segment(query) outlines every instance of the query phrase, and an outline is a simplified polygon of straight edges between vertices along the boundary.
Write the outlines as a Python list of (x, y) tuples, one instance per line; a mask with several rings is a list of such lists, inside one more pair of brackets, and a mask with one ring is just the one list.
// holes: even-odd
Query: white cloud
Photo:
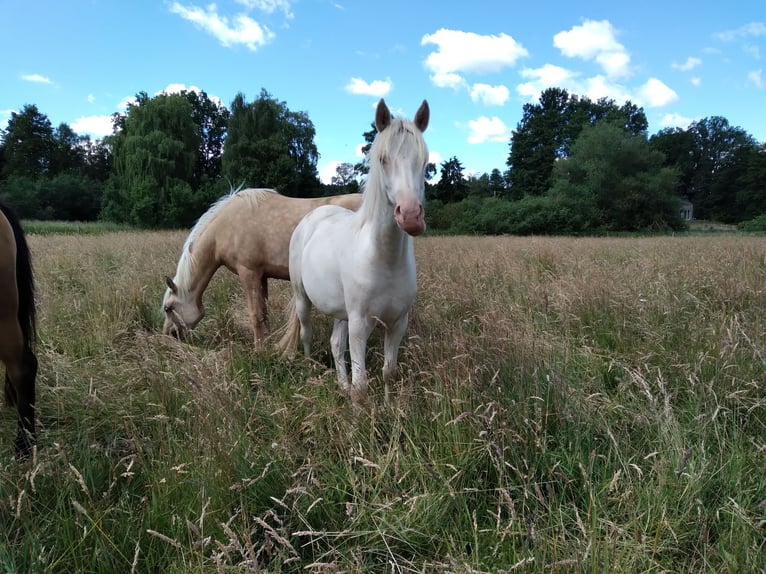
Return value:
[(630, 57), (623, 45), (616, 40), (616, 31), (608, 20), (597, 21), (587, 20), (582, 25), (557, 33), (554, 37), (554, 46), (559, 49), (564, 56), (572, 58), (578, 58), (588, 61), (595, 60), (609, 77), (616, 78), (630, 76)]
[(447, 88), (458, 89), (463, 87), (467, 87), (467, 83), (461, 75), (454, 73), (440, 73), (431, 75), (431, 79), (434, 85), (441, 88)]
[(766, 36), (766, 23), (760, 22), (752, 22), (735, 29), (726, 31), (715, 34), (716, 37), (724, 41), (731, 41), (740, 38)]
[(470, 120), (468, 124), (470, 132), (467, 139), (468, 143), (473, 144), (483, 143), (487, 141), (494, 142), (508, 142), (510, 139), (511, 131), (504, 123), (501, 119), (496, 116), (490, 118), (482, 116), (474, 120)]
[(350, 93), (358, 95), (368, 95), (378, 97), (382, 97), (388, 94), (392, 88), (392, 84), (388, 77), (385, 81), (377, 80), (369, 83), (360, 78), (351, 78), (350, 82), (345, 86), (345, 90)]
[(493, 86), (481, 83), (473, 84), (471, 91), (471, 99), (475, 102), (481, 102), (486, 105), (503, 105), (509, 99), (509, 91), (507, 87), (503, 85)]
[(430, 150), (429, 152), (429, 156), (428, 163), (432, 163), (437, 166), (437, 169), (442, 161), (443, 161), (442, 156), (439, 152)]
[(92, 104), (95, 103), (95, 96), (92, 94), (88, 94), (87, 98), (88, 103)]
[(118, 103), (117, 108), (121, 111), (126, 111), (129, 105), (134, 105), (137, 101), (135, 96), (128, 96)]
[(231, 23), (227, 17), (219, 15), (215, 4), (211, 4), (204, 8), (193, 6), (187, 7), (178, 2), (174, 2), (170, 7), (170, 11), (193, 23), (198, 27), (215, 37), (223, 46), (228, 47), (236, 45), (243, 45), (252, 51), (256, 50), (271, 41), (276, 36), (267, 27), (263, 27), (246, 15), (240, 14), (234, 17)]
[(594, 101), (603, 98), (611, 99), (620, 104), (628, 100), (637, 105), (649, 107), (661, 107), (678, 100), (678, 95), (660, 80), (652, 78), (636, 89), (629, 88), (617, 82), (612, 81), (608, 76), (596, 75), (586, 79), (581, 79), (578, 74), (567, 69), (548, 64), (540, 68), (534, 69), (525, 69), (520, 72), (521, 77), (531, 80), (520, 84), (516, 87), (517, 92), (531, 102), (537, 102), (542, 91), (554, 87), (566, 89), (570, 94), (582, 95)]
[(674, 113), (668, 113), (663, 115), (659, 123), (662, 128), (676, 127), (686, 129), (694, 120), (690, 118)]
[(693, 77), (690, 80), (693, 86), (698, 87), (702, 84), (702, 79), (699, 77), (695, 77), (697, 76)]
[(528, 56), (527, 50), (509, 35), (502, 33), (498, 35), (484, 35), (456, 30), (439, 29), (436, 33), (423, 35), (421, 45), (433, 44), (437, 46), (436, 51), (430, 53), (425, 60), (425, 66), (432, 73), (431, 80), (439, 87), (459, 87), (465, 84), (461, 74), (470, 73), (490, 73), (499, 72), (504, 68), (514, 66), (519, 59)]
[(112, 116), (108, 115), (87, 116), (78, 118), (71, 124), (71, 128), (78, 134), (88, 134), (100, 138), (112, 134)]
[(747, 76), (750, 83), (754, 85), (755, 87), (761, 89), (764, 85), (762, 75), (763, 69), (759, 69), (749, 72)]
[(520, 71), (521, 77), (531, 81), (520, 84), (516, 87), (517, 92), (522, 96), (532, 101), (537, 100), (541, 92), (550, 87), (560, 87), (578, 93), (581, 91), (577, 81), (577, 74), (564, 68), (550, 64), (547, 64), (542, 67), (534, 69), (524, 69)]
[(639, 103), (648, 107), (663, 107), (678, 100), (678, 96), (676, 92), (659, 80), (655, 78), (650, 78), (644, 85), (639, 88), (636, 97)]
[(689, 71), (701, 65), (703, 60), (695, 57), (688, 57), (684, 63), (680, 64), (673, 63), (672, 67), (680, 71)]
[(291, 9), (291, 3), (287, 0), (236, 0), (238, 4), (243, 6), (250, 10), (257, 9), (268, 14), (272, 14), (280, 9), (288, 19), (292, 19), (294, 15)]
[(24, 80), (29, 82), (36, 83), (52, 84), (52, 81), (48, 78), (39, 74), (25, 74), (20, 77)]
[(320, 181), (324, 184), (328, 185), (332, 183), (332, 179), (337, 173), (337, 167), (345, 162), (331, 160), (326, 162), (319, 170), (319, 175)]

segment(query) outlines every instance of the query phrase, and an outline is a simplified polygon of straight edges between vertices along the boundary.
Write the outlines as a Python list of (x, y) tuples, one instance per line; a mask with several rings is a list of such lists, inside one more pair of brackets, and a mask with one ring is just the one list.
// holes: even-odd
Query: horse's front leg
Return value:
[(349, 395), (349, 386), (345, 355), (348, 342), (348, 321), (335, 319), (331, 340), (331, 346), (333, 355), (335, 362), (339, 385), (342, 395)]
[(357, 404), (364, 404), (367, 402), (368, 384), (365, 359), (366, 351), (366, 343), (375, 325), (375, 322), (365, 317), (350, 317), (348, 326), (349, 334), (349, 345), (351, 364), (352, 379), (350, 393), (352, 400)]
[(254, 335), (254, 345), (256, 349), (261, 349), (265, 340), (270, 334), (267, 311), (267, 300), (268, 296), (267, 287), (267, 278), (260, 273), (249, 269), (244, 269), (239, 272), (240, 279), (242, 283), (248, 309), (250, 320)]
[(389, 402), (389, 382), (395, 377), (397, 370), (397, 362), (399, 346), (408, 326), (408, 312), (392, 323), (387, 328), (384, 337), (384, 362), (382, 371), (384, 384), (384, 398), (385, 402)]

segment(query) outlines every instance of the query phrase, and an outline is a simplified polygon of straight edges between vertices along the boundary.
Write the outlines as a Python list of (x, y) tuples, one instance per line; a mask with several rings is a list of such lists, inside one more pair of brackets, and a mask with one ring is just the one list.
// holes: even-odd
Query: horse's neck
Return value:
[(208, 228), (195, 238), (191, 245), (193, 256), (189, 251), (188, 246), (184, 245), (184, 252), (177, 271), (176, 279), (178, 287), (199, 303), (203, 293), (221, 263), (215, 258), (215, 234)]
[[(381, 254), (384, 259), (391, 257), (395, 258), (404, 255), (411, 246), (412, 238), (400, 229), (394, 218), (394, 207), (390, 205), (384, 195), (379, 195), (369, 204), (358, 211), (357, 215), (363, 219), (363, 225), (374, 239), (372, 243), (372, 248)], [(366, 193), (370, 192), (384, 194), (382, 190), (369, 189)]]

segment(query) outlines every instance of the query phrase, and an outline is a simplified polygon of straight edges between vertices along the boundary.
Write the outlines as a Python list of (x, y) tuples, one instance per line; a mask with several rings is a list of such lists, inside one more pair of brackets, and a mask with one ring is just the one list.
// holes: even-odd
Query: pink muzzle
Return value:
[(414, 200), (404, 201), (398, 203), (395, 208), (394, 213), (395, 220), (397, 224), (403, 231), (412, 236), (418, 236), (424, 233), (426, 228), (423, 207), (421, 203)]

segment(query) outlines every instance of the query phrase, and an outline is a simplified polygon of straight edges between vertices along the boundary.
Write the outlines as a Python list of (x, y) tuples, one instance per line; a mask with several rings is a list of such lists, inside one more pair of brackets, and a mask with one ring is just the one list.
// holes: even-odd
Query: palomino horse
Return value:
[[(309, 356), (312, 335), (311, 306), (335, 319), (330, 343), (342, 392), (350, 394), (355, 403), (366, 403), (368, 386), (365, 362), (367, 340), (376, 324), (385, 326), (383, 378), (387, 397), (389, 381), (396, 372), (398, 350), (416, 294), (416, 271), (412, 237), (425, 232), (424, 207), (425, 169), (429, 155), (422, 134), (429, 122), (429, 106), (424, 100), (412, 122), (393, 118), (382, 98), (378, 104), (375, 118), (377, 134), (369, 153), (370, 169), (364, 188), (362, 205), (356, 213), (334, 206), (321, 207), (308, 214), (295, 229), (290, 242), (289, 269), (293, 291), (294, 312), (292, 320), (279, 345), (285, 353), (293, 353), (300, 333), (304, 355)], [(345, 356), (349, 340), (352, 379), (349, 387)]]
[(0, 359), (6, 366), (4, 393), (7, 406), (15, 406), (18, 414), (18, 429), (14, 444), (17, 457), (24, 458), (29, 457), (35, 438), (35, 385), (38, 362), (33, 349), (36, 331), (35, 290), (29, 249), (18, 218), (8, 206), (0, 202)]
[(332, 204), (356, 210), (361, 203), (361, 194), (353, 194), (307, 199), (286, 197), (270, 189), (243, 189), (234, 191), (218, 200), (200, 218), (185, 241), (174, 279), (166, 278), (167, 289), (163, 298), (164, 323), (162, 332), (184, 339), (205, 315), (201, 297), (218, 267), (224, 266), (240, 277), (253, 329), (255, 345), (258, 349), (269, 334), (266, 302), (268, 297), (267, 278), (288, 280), (288, 248), (291, 235), (295, 227), (304, 215), (318, 206)]

